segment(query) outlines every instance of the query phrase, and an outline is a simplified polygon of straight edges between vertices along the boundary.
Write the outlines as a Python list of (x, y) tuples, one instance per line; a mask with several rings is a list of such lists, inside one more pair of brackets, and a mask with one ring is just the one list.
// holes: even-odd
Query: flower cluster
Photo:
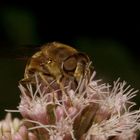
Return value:
[(6, 116), (6, 118), (4, 120), (0, 121), (0, 140), (37, 140), (37, 137), (33, 133), (28, 131), (27, 126), (26, 128), (23, 124), (23, 120), (21, 120), (17, 118), (14, 118), (13, 121), (11, 115), (9, 112)]
[(35, 76), (35, 85), (29, 83), (25, 85), (18, 85), (21, 92), (21, 101), (18, 107), (18, 110), (24, 118), (22, 122), (14, 118), (13, 122), (10, 118), (0, 122), (0, 140), (136, 140), (140, 122), (140, 110), (133, 111), (132, 107), (136, 105), (131, 99), (136, 96), (137, 91), (128, 87), (125, 81), (121, 82), (119, 78), (112, 86), (108, 84), (104, 84), (101, 80), (95, 80), (95, 72), (93, 72), (89, 80), (89, 78), (85, 76), (78, 84), (76, 89), (72, 88), (72, 83), (68, 84), (62, 88), (55, 89), (48, 92), (48, 86), (44, 85), (37, 74)]
[(136, 104), (130, 101), (136, 94), (137, 91), (130, 89), (130, 86), (126, 86), (126, 82), (119, 82), (119, 78), (114, 84), (112, 89), (109, 84), (102, 84), (100, 80), (94, 80), (95, 73), (94, 71), (90, 79), (86, 77), (80, 81), (76, 89), (72, 89), (71, 82), (69, 85), (65, 86), (63, 90), (59, 89), (52, 91), (48, 93), (46, 89), (45, 85), (41, 84), (37, 75), (36, 76), (36, 85), (33, 87), (30, 83), (25, 86), (19, 85), (22, 94), (21, 97), (21, 101), (18, 108), (20, 112), (26, 121), (27, 122), (33, 124), (28, 128), (31, 132), (36, 130), (36, 133), (39, 137), (39, 139), (62, 140), (103, 140), (116, 139), (121, 140), (136, 139), (136, 131), (138, 130), (140, 118), (140, 110), (132, 111), (131, 112), (131, 108)]

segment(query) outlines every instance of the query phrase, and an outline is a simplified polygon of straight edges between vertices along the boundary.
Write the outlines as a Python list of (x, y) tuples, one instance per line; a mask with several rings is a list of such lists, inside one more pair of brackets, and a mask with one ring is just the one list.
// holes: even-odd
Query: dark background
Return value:
[[(90, 57), (93, 62), (94, 67), (97, 72), (97, 78), (103, 79), (103, 81), (111, 83), (119, 77), (123, 80), (125, 80), (136, 89), (140, 89), (140, 57), (139, 53), (140, 41), (140, 24), (136, 15), (136, 13), (132, 13), (133, 10), (128, 11), (124, 10), (123, 14), (121, 11), (118, 15), (119, 8), (116, 8), (113, 13), (114, 6), (111, 10), (107, 11), (107, 7), (96, 9), (96, 5), (92, 4), (86, 5), (83, 2), (83, 6), (79, 5), (72, 4), (68, 2), (64, 5), (50, 4), (51, 3), (38, 5), (38, 3), (33, 4), (21, 3), (11, 4), (1, 3), (0, 6), (0, 111), (1, 119), (5, 114), (4, 109), (16, 109), (20, 100), (20, 93), (18, 87), (18, 82), (23, 76), (25, 65), (27, 60), (23, 58), (31, 56), (34, 52), (38, 50), (38, 46), (39, 46), (47, 42), (58, 41), (72, 46), (76, 48), (80, 51), (86, 52)], [(138, 105), (140, 105), (140, 97), (139, 92), (136, 100)]]

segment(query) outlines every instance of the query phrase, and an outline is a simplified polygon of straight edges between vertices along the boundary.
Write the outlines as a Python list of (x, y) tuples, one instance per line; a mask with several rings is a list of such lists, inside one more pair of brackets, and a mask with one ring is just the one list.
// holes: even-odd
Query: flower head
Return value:
[(11, 115), (9, 112), (6, 116), (6, 118), (4, 120), (0, 121), (0, 140), (37, 140), (37, 136), (31, 132), (29, 132), (27, 127), (23, 124), (23, 120), (19, 120), (18, 118), (14, 118), (13, 121)]
[(100, 83), (100, 80), (94, 80), (95, 74), (94, 71), (90, 79), (86, 77), (81, 80), (78, 85), (76, 89), (72, 89), (70, 84), (63, 89), (59, 88), (51, 92), (46, 92), (46, 87), (39, 82), (36, 74), (36, 81), (35, 90), (30, 83), (25, 86), (21, 85), (19, 87), (22, 93), (21, 97), (21, 101), (18, 108), (23, 117), (35, 126), (29, 127), (29, 130), (38, 130), (38, 132), (42, 134), (42, 137), (45, 137), (51, 140), (59, 139), (66, 140), (64, 139), (83, 140), (109, 140), (110, 138), (114, 139), (123, 140), (127, 134), (127, 136), (136, 140), (136, 132), (138, 129), (140, 118), (140, 110), (130, 111), (135, 104), (134, 102), (130, 101), (136, 94), (137, 91), (130, 89), (130, 86), (126, 86), (126, 82), (121, 82), (120, 83), (118, 79), (114, 84), (113, 88), (108, 84), (104, 84)]

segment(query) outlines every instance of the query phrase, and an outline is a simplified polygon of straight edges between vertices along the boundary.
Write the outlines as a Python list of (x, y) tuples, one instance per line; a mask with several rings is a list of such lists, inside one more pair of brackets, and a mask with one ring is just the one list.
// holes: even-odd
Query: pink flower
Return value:
[(127, 139), (126, 135), (129, 139), (136, 140), (136, 132), (139, 128), (140, 112), (139, 110), (133, 111), (129, 110), (136, 104), (129, 100), (136, 96), (136, 91), (130, 88), (130, 86), (126, 86), (126, 82), (121, 82), (120, 83), (118, 79), (114, 84), (113, 88), (108, 84), (102, 84), (100, 80), (94, 80), (95, 73), (94, 71), (90, 79), (85, 76), (79, 83), (76, 89), (72, 89), (70, 84), (63, 88), (66, 90), (56, 89), (51, 92), (46, 92), (47, 87), (40, 82), (36, 74), (36, 84), (34, 89), (30, 83), (26, 86), (20, 85), (19, 87), (22, 93), (21, 97), (21, 101), (18, 108), (20, 112), (27, 122), (34, 124), (28, 130), (38, 130), (38, 135), (41, 133), (40, 139), (42, 137), (52, 140), (60, 139), (61, 140), (67, 140), (71, 139), (76, 140), (108, 140), (111, 138), (114, 140), (123, 140)]
[(23, 124), (23, 120), (19, 120), (18, 118), (14, 118), (13, 121), (11, 115), (9, 112), (6, 116), (6, 118), (4, 120), (0, 121), (0, 140), (38, 140), (36, 135), (31, 132), (29, 132), (27, 127)]

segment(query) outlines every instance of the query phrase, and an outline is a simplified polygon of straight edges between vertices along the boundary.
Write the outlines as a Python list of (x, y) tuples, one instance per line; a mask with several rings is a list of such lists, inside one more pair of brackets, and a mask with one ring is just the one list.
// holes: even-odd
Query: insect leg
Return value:
[(39, 75), (43, 81), (44, 83), (45, 81), (45, 85), (46, 84), (48, 89), (53, 90), (55, 90), (53, 88), (48, 81), (47, 81), (42, 73), (43, 72), (39, 72)]

